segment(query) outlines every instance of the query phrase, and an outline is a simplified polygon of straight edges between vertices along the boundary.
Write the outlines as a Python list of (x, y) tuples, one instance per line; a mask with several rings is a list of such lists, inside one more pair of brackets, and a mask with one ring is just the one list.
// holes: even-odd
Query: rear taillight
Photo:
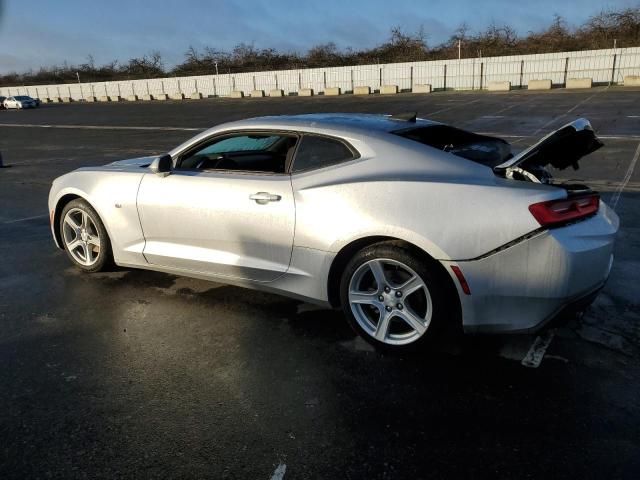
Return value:
[(594, 214), (598, 211), (599, 207), (600, 198), (598, 194), (591, 194), (589, 195), (561, 200), (555, 200), (537, 203), (529, 206), (529, 210), (536, 220), (544, 227), (556, 226), (580, 219)]

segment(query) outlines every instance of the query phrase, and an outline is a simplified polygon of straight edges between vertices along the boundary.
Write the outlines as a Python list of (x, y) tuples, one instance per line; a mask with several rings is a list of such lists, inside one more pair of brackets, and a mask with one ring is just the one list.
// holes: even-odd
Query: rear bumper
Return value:
[(618, 227), (618, 216), (602, 202), (598, 214), (586, 220), (570, 225), (541, 232), (537, 235), (487, 257), (476, 260), (449, 262), (460, 268), (466, 278), (471, 294), (465, 295), (456, 278), (452, 277), (458, 288), (461, 301), (464, 330), (471, 332), (531, 332), (541, 327), (568, 306), (597, 293), (605, 283), (612, 267), (614, 242)]
[(564, 306), (557, 312), (531, 330), (530, 332), (536, 332), (550, 328), (554, 328), (563, 325), (568, 319), (572, 318), (577, 313), (583, 311), (592, 304), (604, 286), (604, 282), (603, 285), (588, 293), (572, 301)]

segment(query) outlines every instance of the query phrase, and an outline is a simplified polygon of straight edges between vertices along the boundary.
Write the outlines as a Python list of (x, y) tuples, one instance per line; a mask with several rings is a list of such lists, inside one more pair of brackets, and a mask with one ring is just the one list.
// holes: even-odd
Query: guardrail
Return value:
[[(283, 95), (363, 93), (367, 88), (372, 92), (388, 91), (387, 87), (395, 91), (482, 90), (499, 84), (508, 85), (508, 89), (529, 87), (529, 81), (548, 80), (554, 86), (566, 87), (569, 79), (590, 79), (593, 84), (622, 84), (625, 77), (640, 76), (640, 47), (626, 48), (556, 53), (385, 64), (228, 74), (85, 83), (10, 87), (0, 87), (0, 96), (27, 95), (47, 101), (106, 101), (193, 98), (225, 96), (261, 96), (277, 92)], [(542, 84), (533, 81), (537, 89)]]

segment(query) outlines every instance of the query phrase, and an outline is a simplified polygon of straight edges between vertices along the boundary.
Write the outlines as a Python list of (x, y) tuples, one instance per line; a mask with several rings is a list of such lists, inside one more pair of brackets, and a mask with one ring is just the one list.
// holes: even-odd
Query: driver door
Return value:
[(145, 238), (144, 256), (150, 264), (220, 277), (228, 277), (268, 282), (277, 278), (288, 270), (293, 243), (295, 211), (290, 175), (284, 172), (287, 154), (292, 151), (298, 138), (289, 134), (266, 133), (256, 134), (238, 133), (207, 141), (177, 157), (175, 169), (166, 177), (150, 173), (143, 176), (138, 195), (138, 210)]

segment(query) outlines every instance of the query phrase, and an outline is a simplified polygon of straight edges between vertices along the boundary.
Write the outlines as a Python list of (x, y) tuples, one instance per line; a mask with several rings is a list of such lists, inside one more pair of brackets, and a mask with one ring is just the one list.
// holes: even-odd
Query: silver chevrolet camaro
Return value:
[(579, 119), (555, 131), (528, 149), (514, 155), (508, 142), (419, 118), (414, 115), (315, 114), (309, 115), (261, 117), (220, 125), (202, 133), (164, 155), (113, 162), (101, 167), (80, 168), (54, 180), (49, 197), (51, 228), (56, 243), (80, 269), (93, 273), (115, 264), (201, 278), (280, 293), (327, 306), (341, 307), (353, 328), (373, 345), (388, 349), (404, 349), (424, 344), (446, 326), (462, 326), (465, 331), (510, 332), (535, 330), (566, 307), (591, 300), (607, 280), (612, 264), (614, 239), (619, 225), (617, 215), (587, 186), (554, 182), (546, 167), (576, 167), (579, 159), (602, 146), (587, 120)]

